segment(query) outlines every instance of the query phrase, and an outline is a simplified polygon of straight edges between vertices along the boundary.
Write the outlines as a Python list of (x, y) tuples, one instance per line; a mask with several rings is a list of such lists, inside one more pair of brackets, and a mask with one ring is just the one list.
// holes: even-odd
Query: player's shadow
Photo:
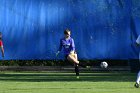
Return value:
[(45, 82), (60, 81), (65, 81), (69, 82), (80, 81), (85, 82), (83, 81), (98, 82), (109, 81), (124, 82), (129, 81), (127, 82), (133, 81), (133, 83), (136, 78), (136, 74), (132, 73), (83, 73), (81, 74), (79, 79), (76, 79), (76, 77), (74, 73), (55, 73), (51, 72), (53, 73), (15, 73), (11, 74), (13, 73), (0, 74), (0, 81), (13, 81), (26, 82), (24, 81), (31, 82)]

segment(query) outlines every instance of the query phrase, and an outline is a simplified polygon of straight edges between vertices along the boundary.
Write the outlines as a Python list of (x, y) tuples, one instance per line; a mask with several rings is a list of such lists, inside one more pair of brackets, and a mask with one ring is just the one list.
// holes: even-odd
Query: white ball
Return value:
[(100, 65), (101, 67), (102, 68), (107, 68), (108, 67), (108, 63), (104, 61), (103, 62), (102, 61)]

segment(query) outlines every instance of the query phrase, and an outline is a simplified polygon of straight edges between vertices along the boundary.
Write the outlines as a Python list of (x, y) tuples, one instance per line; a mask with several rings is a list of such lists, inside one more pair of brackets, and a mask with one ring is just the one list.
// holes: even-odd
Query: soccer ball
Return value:
[(103, 62), (102, 61), (100, 65), (101, 67), (102, 68), (107, 68), (108, 67), (108, 63), (104, 61)]

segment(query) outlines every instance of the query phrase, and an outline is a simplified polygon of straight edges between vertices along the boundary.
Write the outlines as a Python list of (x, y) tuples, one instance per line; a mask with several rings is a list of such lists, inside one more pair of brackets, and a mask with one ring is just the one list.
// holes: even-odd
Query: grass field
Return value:
[(113, 72), (105, 73), (107, 72), (97, 73), (81, 73), (80, 79), (76, 79), (75, 74), (73, 73), (68, 73), (50, 72), (0, 72), (0, 93), (140, 93), (140, 88), (134, 88), (134, 85), (133, 87), (136, 78), (136, 74), (132, 73), (124, 72), (121, 73), (117, 72)]

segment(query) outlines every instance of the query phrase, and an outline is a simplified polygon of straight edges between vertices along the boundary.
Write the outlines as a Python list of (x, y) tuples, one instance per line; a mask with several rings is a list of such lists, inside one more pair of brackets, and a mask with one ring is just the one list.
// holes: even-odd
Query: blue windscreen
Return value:
[[(63, 36), (63, 32), (66, 28), (70, 29), (72, 33), (71, 37), (74, 38), (76, 49), (79, 59), (130, 59), (134, 59), (138, 58), (139, 48), (135, 46), (135, 41), (137, 37), (140, 33), (140, 0), (0, 0), (0, 30), (3, 35), (3, 40), (5, 52), (5, 59), (9, 60), (10, 59), (24, 60), (37, 59), (48, 59), (46, 60), (56, 59), (55, 54), (59, 46), (59, 41)], [(61, 52), (57, 59), (63, 59), (63, 52)]]

